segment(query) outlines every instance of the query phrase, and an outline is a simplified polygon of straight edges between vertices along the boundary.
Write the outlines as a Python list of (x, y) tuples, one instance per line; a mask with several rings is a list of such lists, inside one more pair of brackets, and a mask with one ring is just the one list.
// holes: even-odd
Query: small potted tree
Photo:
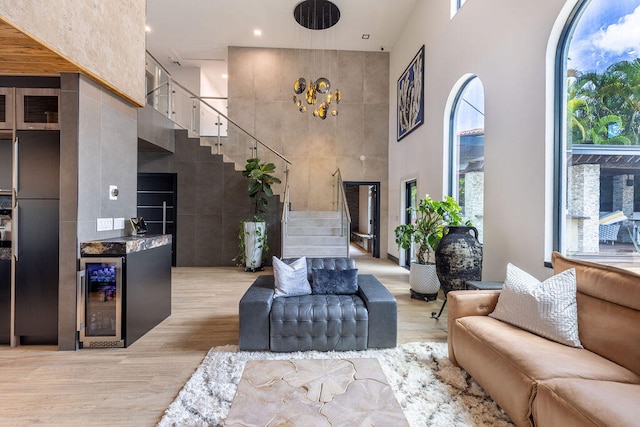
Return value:
[(254, 199), (253, 206), (254, 215), (252, 219), (241, 222), (239, 229), (240, 253), (234, 260), (240, 265), (244, 265), (246, 271), (262, 270), (262, 261), (267, 258), (268, 247), (266, 227), (266, 221), (262, 216), (268, 209), (268, 198), (273, 196), (272, 185), (282, 182), (274, 174), (276, 166), (272, 163), (261, 162), (259, 158), (249, 158), (241, 175), (250, 180), (247, 188), (247, 192), (250, 198)]
[[(435, 300), (440, 287), (435, 264), (432, 260), (432, 255), (435, 251), (442, 237), (444, 226), (449, 225), (462, 225), (463, 221), (461, 213), (461, 208), (454, 198), (449, 196), (439, 202), (427, 195), (418, 202), (416, 207), (407, 208), (416, 217), (415, 222), (410, 224), (403, 224), (395, 228), (395, 240), (399, 247), (405, 250), (409, 249), (415, 243), (417, 247), (416, 255), (417, 261), (411, 263), (409, 280), (411, 288), (411, 296), (418, 299)], [(469, 220), (465, 224), (470, 225)]]

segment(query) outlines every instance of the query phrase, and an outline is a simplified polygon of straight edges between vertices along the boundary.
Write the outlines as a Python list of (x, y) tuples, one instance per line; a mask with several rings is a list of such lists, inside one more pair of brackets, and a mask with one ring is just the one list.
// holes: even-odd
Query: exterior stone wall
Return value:
[(465, 174), (465, 193), (464, 210), (465, 218), (471, 220), (473, 226), (477, 228), (479, 241), (483, 242), (483, 222), (484, 200), (484, 172), (470, 172)]
[(599, 253), (599, 227), (600, 185), (600, 166), (584, 164), (569, 166), (568, 189), (568, 213), (567, 224), (575, 223), (570, 236), (565, 235), (569, 240), (567, 247), (567, 253)]

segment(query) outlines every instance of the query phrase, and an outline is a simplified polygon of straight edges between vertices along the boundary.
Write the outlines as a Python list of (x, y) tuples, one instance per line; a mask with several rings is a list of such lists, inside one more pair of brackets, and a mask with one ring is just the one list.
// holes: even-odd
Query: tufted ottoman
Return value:
[[(239, 317), (240, 329), (239, 346), (241, 350), (267, 350), (283, 352), (316, 350), (321, 351), (329, 351), (364, 350), (368, 348), (378, 348), (395, 347), (397, 338), (397, 306), (395, 298), (374, 276), (364, 274), (357, 277), (358, 289), (356, 294), (350, 295), (317, 294), (274, 298), (274, 275), (259, 276), (242, 298), (239, 304)], [(308, 279), (311, 279), (312, 268), (343, 269), (355, 269), (355, 260), (348, 258), (307, 258)]]

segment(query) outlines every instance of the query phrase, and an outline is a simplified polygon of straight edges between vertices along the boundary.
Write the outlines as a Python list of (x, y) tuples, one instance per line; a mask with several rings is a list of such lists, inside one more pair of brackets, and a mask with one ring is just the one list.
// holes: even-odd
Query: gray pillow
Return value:
[(322, 269), (314, 268), (312, 271), (312, 289), (314, 294), (355, 294), (358, 288), (357, 277), (358, 273), (358, 269), (335, 270), (329, 269)]
[(311, 294), (311, 287), (307, 277), (307, 266), (306, 257), (302, 257), (290, 264), (286, 264), (274, 256), (273, 259), (273, 267), (275, 283), (275, 291), (274, 298), (280, 297), (306, 295)]

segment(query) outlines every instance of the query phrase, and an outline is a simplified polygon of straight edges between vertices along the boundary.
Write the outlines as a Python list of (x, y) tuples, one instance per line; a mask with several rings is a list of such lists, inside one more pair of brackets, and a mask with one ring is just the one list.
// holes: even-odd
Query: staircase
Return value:
[(348, 257), (349, 251), (349, 234), (348, 225), (340, 211), (288, 211), (288, 220), (283, 223), (282, 258), (297, 258), (302, 256), (315, 257)]

